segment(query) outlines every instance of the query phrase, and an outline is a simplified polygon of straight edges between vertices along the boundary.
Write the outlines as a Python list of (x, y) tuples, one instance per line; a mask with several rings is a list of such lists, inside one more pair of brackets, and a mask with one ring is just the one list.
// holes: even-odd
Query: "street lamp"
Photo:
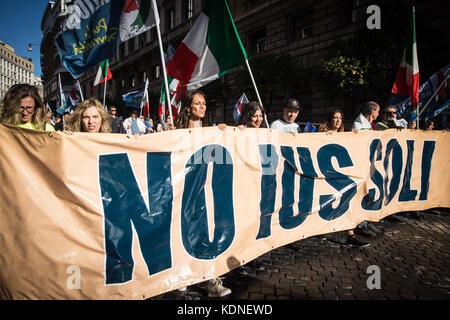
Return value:
[(28, 51), (32, 51), (32, 46), (35, 45), (40, 45), (40, 43), (29, 43), (28, 50)]

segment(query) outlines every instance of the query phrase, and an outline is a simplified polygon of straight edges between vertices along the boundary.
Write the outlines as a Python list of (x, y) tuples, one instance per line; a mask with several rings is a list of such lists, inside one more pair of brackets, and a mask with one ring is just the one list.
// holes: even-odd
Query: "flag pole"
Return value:
[[(263, 107), (263, 105), (257, 88), (252, 72), (249, 64), (247, 59), (246, 58), (246, 63), (251, 79), (257, 95), (258, 100), (261, 106)], [(264, 112), (264, 118), (267, 128), (270, 128), (267, 118), (266, 112)]]
[(419, 102), (416, 108), (416, 115), (417, 113), (416, 122), (416, 129), (419, 129), (419, 104), (420, 104)]
[(59, 71), (58, 76), (60, 91), (60, 101), (61, 107), (63, 107), (63, 111), (64, 109), (62, 116), (63, 126), (63, 130), (65, 130), (65, 123), (64, 116), (65, 110), (65, 106), (63, 106), (63, 92), (61, 81), (60, 73)]
[(107, 81), (108, 81), (106, 77), (104, 89), (103, 103), (104, 108), (105, 106), (106, 95)]
[(442, 87), (449, 77), (450, 76), (450, 72), (443, 80), (437, 88), (433, 94), (429, 99), (425, 105), (422, 109), (420, 113), (418, 113), (418, 117), (417, 118), (421, 117), (420, 116), (425, 110), (428, 106), (432, 100), (437, 94), (438, 92)]
[(147, 83), (148, 79), (147, 78), (144, 85), (144, 89), (143, 96), (141, 101), (140, 112), (140, 116), (142, 116), (142, 112), (144, 104), (144, 99), (145, 99), (147, 95), (148, 97), (147, 88)]
[(84, 101), (83, 94), (80, 83), (79, 84), (79, 80), (77, 80), (78, 86), (80, 90), (81, 100)]
[(165, 86), (166, 94), (166, 100), (168, 105), (169, 111), (170, 120), (172, 125), (174, 124), (173, 119), (172, 110), (170, 105), (171, 101), (170, 96), (166, 71), (165, 61), (164, 56), (163, 47), (160, 30), (160, 25), (158, 22), (156, 25), (158, 38), (160, 51), (161, 58), (161, 62), (163, 69), (164, 82)]

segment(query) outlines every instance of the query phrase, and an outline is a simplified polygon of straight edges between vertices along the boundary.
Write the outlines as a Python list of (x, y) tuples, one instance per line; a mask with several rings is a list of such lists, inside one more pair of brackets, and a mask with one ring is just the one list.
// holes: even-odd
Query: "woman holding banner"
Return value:
[[(194, 90), (186, 93), (185, 97), (183, 98), (181, 110), (175, 121), (175, 129), (188, 128), (207, 127), (208, 125), (206, 118), (206, 98), (204, 93), (199, 90)], [(209, 297), (222, 297), (231, 294), (231, 290), (223, 286), (221, 278), (215, 278), (205, 282)], [(219, 124), (218, 127), (222, 130), (226, 129), (226, 124)], [(183, 288), (179, 291), (183, 291), (187, 288)]]
[(45, 112), (45, 108), (38, 91), (37, 87), (27, 84), (15, 84), (7, 92), (3, 100), (3, 105), (0, 111), (0, 123), (5, 124), (13, 125), (24, 128), (35, 130), (55, 131), (54, 127), (50, 124), (47, 123)]
[(326, 122), (323, 122), (319, 127), (318, 132), (326, 132), (330, 134), (331, 134), (344, 131), (344, 127), (343, 122), (344, 121), (343, 112), (339, 109), (336, 108), (327, 114), (327, 118)]
[[(340, 109), (336, 108), (327, 114), (327, 118), (325, 122), (322, 123), (319, 127), (318, 132), (325, 132), (328, 134), (334, 134), (340, 132), (344, 132), (344, 124), (343, 126), (344, 117), (343, 113)], [(362, 241), (356, 237), (353, 230), (349, 230), (347, 233), (346, 245), (347, 244), (352, 246), (363, 247), (369, 246), (369, 243)]]
[(258, 128), (266, 128), (266, 125), (264, 121), (264, 114), (265, 112), (263, 107), (257, 102), (251, 101), (243, 106), (242, 114), (238, 122), (238, 127), (242, 129), (245, 127)]
[[(182, 105), (181, 110), (179, 114), (175, 120), (175, 128), (179, 129), (182, 128), (186, 128), (207, 127), (208, 125), (206, 117), (206, 96), (202, 91), (198, 90), (194, 90), (186, 93), (186, 94), (182, 101)], [(224, 124), (218, 124), (219, 129), (224, 130), (227, 126)]]
[(94, 98), (89, 98), (77, 105), (68, 123), (70, 130), (74, 132), (101, 133), (111, 133), (110, 116), (101, 103), (101, 102)]

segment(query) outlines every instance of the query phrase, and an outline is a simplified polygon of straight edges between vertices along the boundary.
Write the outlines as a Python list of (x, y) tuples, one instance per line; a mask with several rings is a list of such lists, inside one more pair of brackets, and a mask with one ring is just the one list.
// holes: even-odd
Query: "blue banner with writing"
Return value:
[(141, 90), (130, 92), (122, 95), (122, 98), (125, 103), (127, 107), (137, 108), (141, 108), (141, 104), (143, 96), (144, 90), (145, 89), (141, 89)]
[(159, 23), (159, 17), (155, 0), (104, 0), (100, 1), (88, 0), (77, 0), (68, 5), (65, 18), (62, 23), (62, 30), (54, 40), (64, 66), (75, 79), (105, 59), (112, 57), (118, 44), (146, 31)]
[(117, 45), (120, 41), (119, 31), (120, 23), (120, 17), (125, 0), (115, 0), (113, 1), (92, 2), (90, 1), (77, 1), (67, 9), (68, 14), (66, 18), (63, 22), (63, 28), (62, 32), (58, 34), (55, 40), (63, 65), (70, 72), (74, 78), (77, 78), (90, 69), (102, 61), (113, 56)]

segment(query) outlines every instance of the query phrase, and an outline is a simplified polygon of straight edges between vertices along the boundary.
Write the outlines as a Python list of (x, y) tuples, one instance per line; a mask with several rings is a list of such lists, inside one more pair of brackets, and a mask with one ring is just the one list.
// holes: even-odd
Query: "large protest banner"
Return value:
[(72, 136), (57, 132), (49, 133), (0, 125), (0, 179), (0, 298), (5, 299), (142, 299), (219, 276), (277, 247), (315, 235), (350, 229), (363, 220), (376, 221), (392, 213), (438, 207), (450, 207), (450, 133), (441, 131), (398, 130), (372, 131), (328, 135), (324, 133), (291, 134), (267, 129), (246, 129), (228, 128), (221, 132), (217, 127), (177, 130), (136, 137), (124, 135), (76, 133)]

